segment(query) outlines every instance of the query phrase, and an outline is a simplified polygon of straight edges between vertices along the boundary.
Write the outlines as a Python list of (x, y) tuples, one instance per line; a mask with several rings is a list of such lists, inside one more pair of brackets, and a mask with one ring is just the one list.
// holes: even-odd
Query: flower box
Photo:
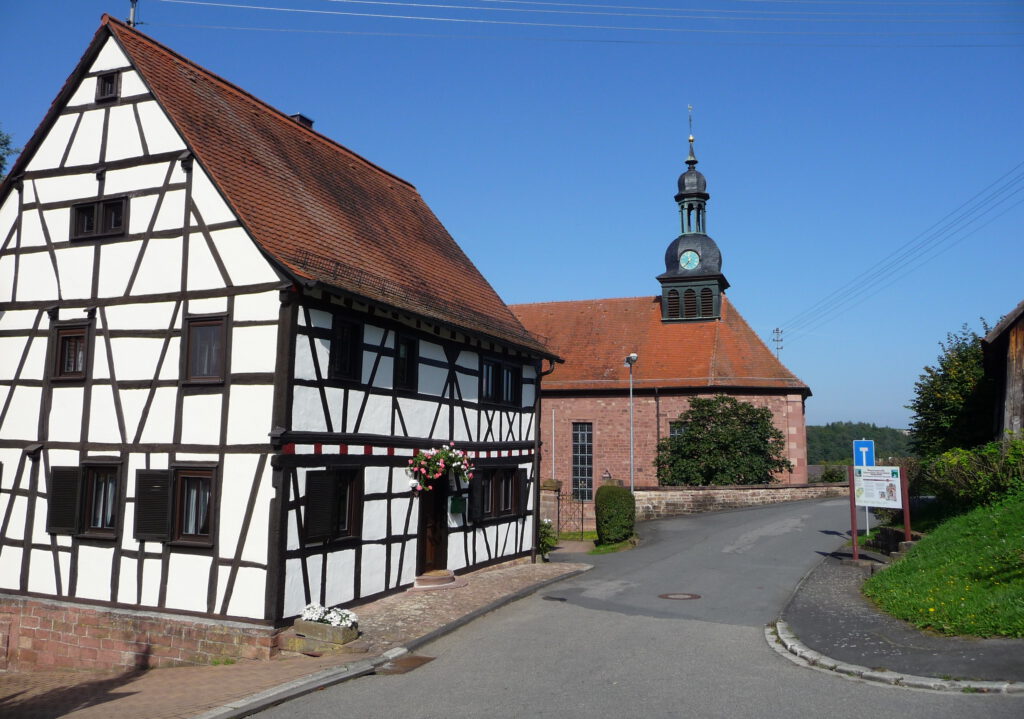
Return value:
[(354, 627), (333, 626), (325, 623), (296, 619), (293, 624), (293, 628), (296, 634), (307, 638), (334, 644), (344, 644), (355, 640), (359, 634), (358, 629)]

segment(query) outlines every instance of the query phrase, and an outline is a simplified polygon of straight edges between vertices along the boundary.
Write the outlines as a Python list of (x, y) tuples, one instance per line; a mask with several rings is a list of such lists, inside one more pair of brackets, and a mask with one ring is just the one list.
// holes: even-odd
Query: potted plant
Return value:
[(418, 451), (408, 462), (407, 472), (410, 476), (409, 486), (417, 495), (421, 492), (432, 491), (441, 487), (441, 481), (446, 477), (452, 489), (457, 489), (460, 481), (469, 482), (473, 477), (474, 468), (466, 452), (455, 449), (454, 441), (439, 448)]
[(294, 620), (293, 627), (296, 633), (307, 638), (335, 644), (344, 644), (358, 638), (358, 618), (356, 614), (346, 609), (333, 608), (329, 609), (317, 603), (311, 603), (304, 608), (300, 619)]

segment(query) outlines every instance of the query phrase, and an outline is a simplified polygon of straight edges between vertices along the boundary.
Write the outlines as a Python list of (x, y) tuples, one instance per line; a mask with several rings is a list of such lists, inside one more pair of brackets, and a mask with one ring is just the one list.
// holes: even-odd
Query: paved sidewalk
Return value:
[(362, 653), (318, 657), (296, 656), (264, 662), (243, 661), (233, 665), (173, 668), (130, 673), (59, 672), (0, 673), (0, 716), (24, 719), (51, 719), (62, 716), (72, 719), (222, 719), (244, 716), (261, 707), (372, 671), (377, 665), (450, 631), (495, 608), (529, 594), (548, 583), (590, 569), (586, 563), (548, 563), (504, 565), (463, 575), (467, 583), (459, 588), (430, 591), (406, 591), (354, 608), (360, 619)]
[(825, 559), (803, 579), (782, 614), (779, 631), (782, 642), (790, 653), (810, 660), (813, 665), (870, 680), (938, 690), (1024, 692), (1024, 639), (998, 638), (982, 639), (944, 636), (919, 630), (912, 625), (883, 613), (862, 595), (860, 588), (866, 576), (865, 568), (841, 562), (839, 553)]

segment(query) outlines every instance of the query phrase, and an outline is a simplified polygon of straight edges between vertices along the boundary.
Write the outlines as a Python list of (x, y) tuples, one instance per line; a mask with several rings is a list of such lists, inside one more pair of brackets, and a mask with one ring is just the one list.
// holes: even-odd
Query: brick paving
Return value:
[(189, 719), (278, 686), (326, 670), (366, 661), (394, 648), (403, 647), (466, 621), (499, 601), (565, 575), (587, 569), (587, 564), (561, 563), (505, 564), (464, 575), (467, 583), (456, 588), (431, 591), (405, 591), (354, 608), (360, 619), (360, 654), (278, 657), (271, 661), (244, 661), (231, 665), (186, 667), (124, 673), (108, 672), (50, 672), (0, 673), (0, 716), (24, 719), (50, 719), (64, 716), (73, 719)]

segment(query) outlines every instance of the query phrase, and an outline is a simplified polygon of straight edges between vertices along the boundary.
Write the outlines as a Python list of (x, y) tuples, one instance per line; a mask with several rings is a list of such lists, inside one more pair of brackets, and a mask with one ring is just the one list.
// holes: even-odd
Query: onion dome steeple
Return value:
[(694, 136), (689, 134), (689, 155), (686, 160), (688, 168), (678, 179), (678, 192), (674, 197), (680, 208), (683, 234), (706, 233), (706, 228), (705, 202), (709, 199), (709, 195), (706, 191), (706, 180), (703, 174), (695, 169), (698, 162), (694, 152)]

